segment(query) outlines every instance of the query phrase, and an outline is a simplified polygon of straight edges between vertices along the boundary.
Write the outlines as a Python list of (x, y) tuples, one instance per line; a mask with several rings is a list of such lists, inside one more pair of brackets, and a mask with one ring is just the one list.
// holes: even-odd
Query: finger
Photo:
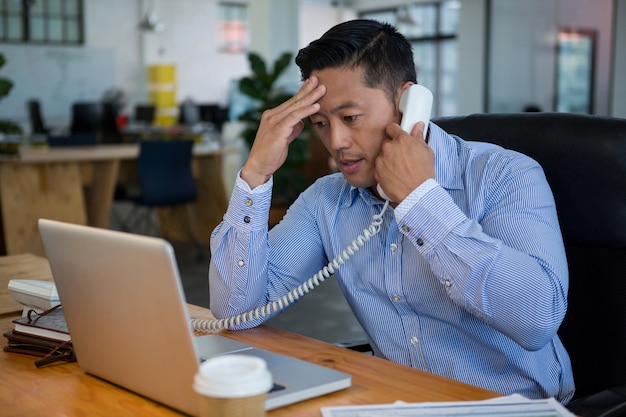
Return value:
[(425, 124), (424, 122), (419, 122), (415, 124), (411, 130), (411, 136), (422, 139), (424, 138), (424, 134)]
[(267, 116), (274, 119), (275, 123), (285, 123), (291, 126), (312, 115), (319, 111), (320, 106), (318, 102), (320, 98), (324, 95), (326, 90), (325, 86), (321, 85), (308, 92), (303, 96), (298, 95), (302, 93), (303, 89), (295, 96), (283, 103), (279, 106), (269, 111)]
[(423, 131), (426, 125), (422, 122), (417, 122), (413, 127), (410, 134), (405, 131), (401, 128), (399, 124), (395, 123), (390, 124), (386, 128), (386, 133), (391, 139), (398, 138), (402, 136), (409, 136), (415, 139), (419, 139), (421, 143), (425, 143), (423, 136)]
[(277, 112), (290, 111), (304, 107), (309, 106), (319, 100), (323, 94), (323, 92), (319, 87), (317, 77), (309, 77), (300, 88), (297, 93), (288, 100), (275, 108)]

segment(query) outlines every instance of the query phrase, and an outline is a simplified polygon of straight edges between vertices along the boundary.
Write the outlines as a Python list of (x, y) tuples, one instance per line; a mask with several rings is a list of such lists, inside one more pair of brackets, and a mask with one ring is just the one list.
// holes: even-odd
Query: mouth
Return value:
[(344, 174), (351, 174), (357, 171), (363, 163), (363, 159), (341, 159), (338, 164), (341, 170)]

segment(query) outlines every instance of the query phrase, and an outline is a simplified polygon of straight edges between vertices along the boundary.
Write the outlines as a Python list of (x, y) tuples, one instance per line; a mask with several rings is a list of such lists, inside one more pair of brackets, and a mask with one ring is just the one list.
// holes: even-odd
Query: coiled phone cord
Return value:
[(324, 280), (332, 275), (372, 237), (379, 233), (383, 220), (383, 216), (390, 202), (386, 201), (380, 213), (373, 215), (371, 224), (359, 235), (335, 258), (308, 280), (285, 295), (277, 300), (266, 305), (232, 317), (211, 320), (207, 319), (191, 319), (191, 323), (193, 330), (204, 332), (209, 331), (217, 331), (231, 328), (245, 324), (249, 321), (254, 320), (262, 319), (275, 312), (283, 310), (313, 289), (320, 285)]

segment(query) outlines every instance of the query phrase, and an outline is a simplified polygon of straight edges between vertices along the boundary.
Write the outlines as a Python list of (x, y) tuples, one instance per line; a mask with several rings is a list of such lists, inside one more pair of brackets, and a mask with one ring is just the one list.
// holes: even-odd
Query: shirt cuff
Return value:
[(257, 194), (266, 192), (272, 188), (273, 182), (273, 176), (265, 183), (258, 186), (253, 189), (251, 189), (249, 185), (241, 176), (241, 168), (237, 174), (235, 185), (242, 190), (247, 193)]
[(246, 181), (242, 179), (239, 172), (237, 176), (227, 211), (224, 218), (231, 226), (239, 230), (250, 232), (250, 231), (267, 229), (271, 202), (273, 178), (263, 184), (251, 189)]
[(394, 213), (398, 224), (411, 209), (414, 205), (418, 203), (423, 196), (431, 190), (439, 185), (437, 181), (431, 178), (424, 182), (414, 190), (394, 209)]

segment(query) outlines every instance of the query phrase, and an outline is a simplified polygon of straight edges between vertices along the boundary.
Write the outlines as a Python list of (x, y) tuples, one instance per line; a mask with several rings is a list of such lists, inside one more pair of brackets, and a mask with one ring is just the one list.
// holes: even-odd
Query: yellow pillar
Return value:
[(177, 116), (176, 93), (176, 67), (172, 64), (155, 64), (148, 67), (148, 87), (149, 101), (156, 106), (155, 123), (158, 126), (171, 126), (176, 124)]

